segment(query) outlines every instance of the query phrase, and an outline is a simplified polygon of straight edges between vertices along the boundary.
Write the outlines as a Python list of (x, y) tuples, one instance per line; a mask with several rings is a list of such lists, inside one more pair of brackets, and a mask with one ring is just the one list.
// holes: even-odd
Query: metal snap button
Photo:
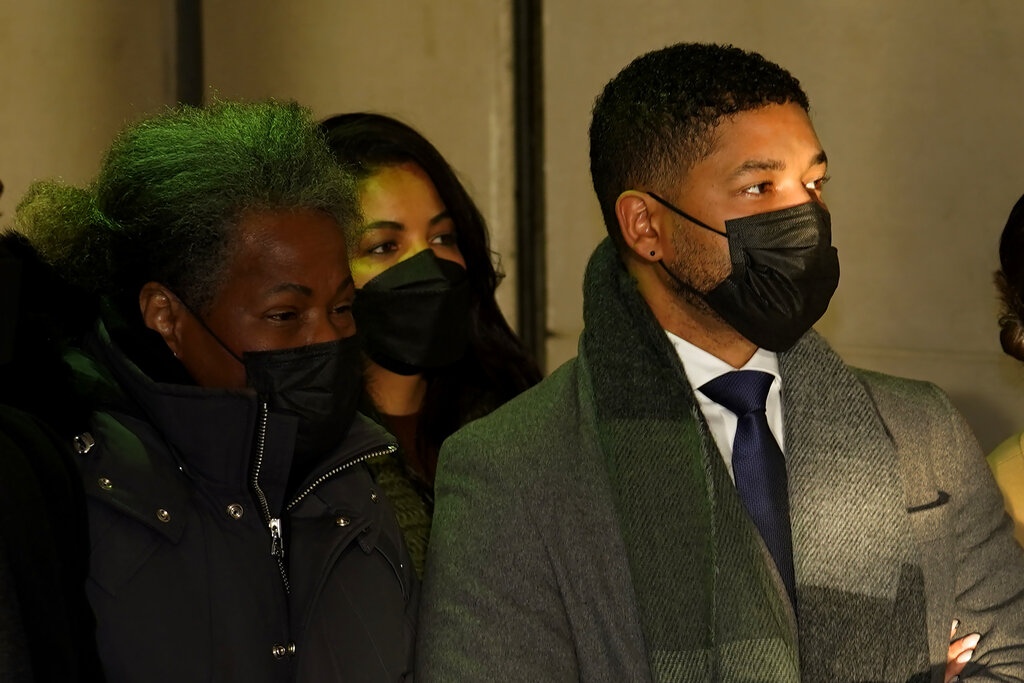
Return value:
[(335, 524), (340, 527), (345, 527), (350, 524), (350, 520), (345, 517), (339, 517), (335, 519)]
[(88, 453), (95, 444), (95, 441), (92, 435), (88, 431), (73, 437), (73, 445), (77, 453), (81, 455)]
[(372, 491), (370, 497), (372, 502), (377, 503), (379, 498), (376, 492)]
[(170, 521), (171, 517), (170, 513), (164, 509), (158, 509), (156, 513), (157, 518), (160, 522), (167, 523)]
[(296, 644), (290, 641), (287, 645), (283, 644), (275, 644), (272, 648), (272, 653), (275, 659), (282, 659), (290, 656), (294, 656), (296, 652)]
[(238, 520), (242, 518), (244, 513), (244, 510), (241, 504), (235, 503), (231, 503), (226, 509), (227, 514), (234, 519)]
[(99, 477), (98, 482), (100, 487), (105, 490), (111, 490), (113, 486), (112, 481), (105, 477)]

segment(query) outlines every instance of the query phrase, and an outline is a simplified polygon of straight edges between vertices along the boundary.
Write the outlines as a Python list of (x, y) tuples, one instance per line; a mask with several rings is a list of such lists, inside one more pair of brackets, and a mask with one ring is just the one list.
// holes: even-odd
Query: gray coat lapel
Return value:
[(919, 633), (923, 639), (923, 592), (912, 552), (913, 544), (905, 509), (904, 490), (895, 446), (875, 406), (860, 382), (820, 336), (811, 330), (792, 350), (779, 355), (795, 566), (800, 618), (800, 634), (803, 675), (809, 680), (891, 679), (892, 674), (916, 666), (917, 643), (906, 641)]

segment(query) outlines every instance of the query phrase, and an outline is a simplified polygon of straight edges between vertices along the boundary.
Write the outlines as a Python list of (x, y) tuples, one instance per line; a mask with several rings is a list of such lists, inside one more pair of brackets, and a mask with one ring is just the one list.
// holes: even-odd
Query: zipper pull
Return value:
[(271, 548), (271, 555), (280, 558), (284, 558), (284, 549), (282, 531), (281, 520), (277, 518), (272, 518), (269, 523), (272, 543)]

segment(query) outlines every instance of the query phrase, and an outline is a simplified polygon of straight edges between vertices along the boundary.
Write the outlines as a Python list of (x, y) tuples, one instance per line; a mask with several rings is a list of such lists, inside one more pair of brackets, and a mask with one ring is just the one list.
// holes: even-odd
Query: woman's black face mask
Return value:
[(840, 272), (837, 251), (831, 244), (831, 225), (829, 211), (815, 201), (780, 210), (727, 220), (725, 233), (694, 218), (653, 193), (647, 192), (657, 201), (694, 224), (727, 238), (732, 269), (731, 274), (708, 292), (699, 292), (673, 272), (661, 260), (661, 265), (679, 286), (700, 296), (721, 318), (758, 347), (777, 352), (787, 350), (823, 316), (838, 284)]
[(437, 257), (431, 250), (427, 249), (387, 269), (356, 290), (353, 308), (353, 313), (366, 354), (377, 364), (395, 373), (409, 375), (450, 365), (462, 358), (468, 345), (470, 289), (466, 271), (460, 264)]
[(347, 338), (288, 349), (251, 352), (245, 352), (242, 357), (248, 385), (266, 402), (272, 412), (296, 417), (298, 423), (295, 450), (295, 461), (301, 463), (323, 455), (342, 441), (353, 421), (362, 389), (360, 341), (356, 335)]
[(191, 314), (212, 338), (245, 368), (246, 385), (254, 390), (271, 412), (296, 418), (298, 422), (292, 467), (309, 465), (341, 442), (352, 424), (362, 391), (361, 352), (360, 338), (356, 335), (337, 340), (284, 349), (243, 352), (241, 358), (214, 333), (199, 315)]

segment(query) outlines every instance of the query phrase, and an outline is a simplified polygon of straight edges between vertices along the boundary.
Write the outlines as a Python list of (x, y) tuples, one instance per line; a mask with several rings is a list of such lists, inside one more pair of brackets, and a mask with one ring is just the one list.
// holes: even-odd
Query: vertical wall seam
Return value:
[(202, 0), (175, 0), (175, 95), (178, 103), (199, 106), (203, 103), (204, 80), (203, 67)]
[(542, 0), (513, 0), (513, 45), (515, 192), (515, 206), (518, 334), (542, 370), (546, 370), (547, 311), (545, 215), (543, 52), (543, 15)]

